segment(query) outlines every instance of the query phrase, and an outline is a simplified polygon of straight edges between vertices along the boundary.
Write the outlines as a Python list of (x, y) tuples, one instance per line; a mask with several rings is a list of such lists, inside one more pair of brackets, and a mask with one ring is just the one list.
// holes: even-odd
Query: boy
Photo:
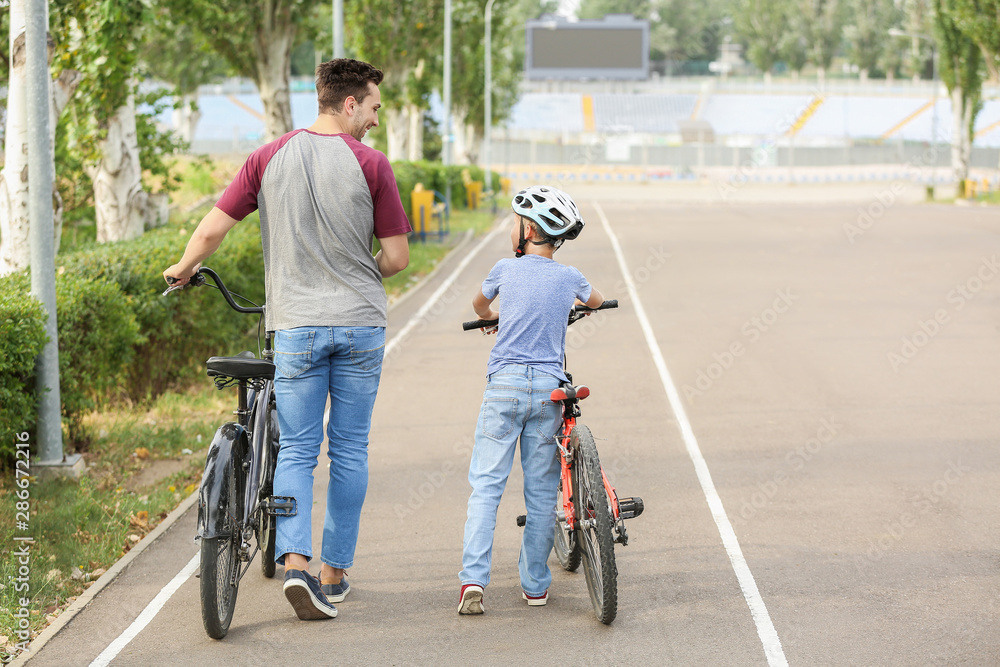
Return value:
[[(561, 422), (561, 406), (550, 401), (550, 393), (566, 380), (563, 365), (568, 314), (577, 300), (595, 308), (605, 301), (577, 269), (553, 261), (553, 254), (565, 241), (577, 238), (585, 225), (572, 198), (555, 188), (534, 186), (518, 192), (511, 204), (517, 217), (510, 236), (516, 258), (501, 259), (490, 272), (472, 303), (481, 320), (499, 320), (497, 339), (488, 361), (487, 384), (478, 421), (469, 474), (472, 491), (465, 530), (459, 614), (483, 614), (483, 594), (489, 579), (497, 510), (512, 464), (516, 445), (519, 439), (527, 515), (519, 561), (522, 596), (530, 606), (546, 605), (552, 575), (546, 562), (553, 545), (560, 465), (555, 437)], [(490, 306), (499, 297), (499, 314)]]

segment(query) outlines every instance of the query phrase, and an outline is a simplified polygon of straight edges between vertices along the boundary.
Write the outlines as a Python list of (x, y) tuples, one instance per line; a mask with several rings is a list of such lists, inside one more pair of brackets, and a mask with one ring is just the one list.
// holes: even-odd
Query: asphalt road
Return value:
[[(493, 263), (510, 252), (505, 229), (481, 250), (386, 360), (371, 438), (369, 487), (349, 598), (331, 622), (298, 622), (282, 596), (280, 575), (265, 581), (255, 565), (241, 585), (235, 618), (225, 641), (209, 640), (201, 627), (197, 580), (190, 577), (111, 663), (115, 665), (295, 663), (330, 664), (647, 664), (766, 665), (761, 614), (753, 615), (722, 539), (638, 317), (595, 203), (606, 214), (721, 501), (784, 658), (792, 665), (997, 664), (1000, 660), (1000, 566), (995, 491), (1000, 485), (1000, 385), (1000, 216), (995, 209), (907, 204), (901, 198), (876, 207), (882, 186), (813, 203), (800, 191), (793, 202), (689, 202), (619, 189), (577, 192), (588, 225), (581, 238), (558, 252), (557, 259), (575, 265), (621, 309), (586, 319), (569, 331), (569, 369), (594, 392), (582, 409), (619, 494), (642, 496), (647, 511), (629, 525), (631, 543), (618, 549), (619, 615), (609, 628), (594, 619), (582, 574), (555, 570), (549, 606), (529, 609), (520, 598), (516, 566), (520, 535), (513, 518), (524, 511), (518, 470), (512, 476), (500, 512), (484, 617), (456, 615), (469, 457), (491, 338), (460, 331), (460, 321), (473, 318), (470, 299)], [(195, 554), (193, 512), (189, 512), (30, 661), (30, 665), (90, 665)], [(402, 329), (462, 258), (453, 256), (436, 278), (391, 312), (389, 337)], [(314, 507), (314, 527), (322, 524), (322, 501)]]

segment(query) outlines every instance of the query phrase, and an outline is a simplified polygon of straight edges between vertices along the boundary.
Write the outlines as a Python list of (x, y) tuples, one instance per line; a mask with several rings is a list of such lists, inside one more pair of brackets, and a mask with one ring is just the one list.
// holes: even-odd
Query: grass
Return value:
[[(191, 377), (188, 388), (164, 394), (149, 405), (121, 405), (87, 415), (83, 426), (92, 443), (84, 456), (89, 470), (79, 481), (30, 479), (29, 531), (17, 530), (15, 473), (9, 470), (0, 477), (0, 530), (0, 606), (9, 613), (0, 614), (0, 659), (6, 662), (18, 653), (20, 598), (28, 597), (26, 624), (32, 638), (67, 608), (85, 589), (199, 486), (205, 451), (218, 425), (231, 419), (236, 389), (217, 391), (205, 377)], [(490, 228), (495, 217), (485, 210), (452, 212), (450, 233), (443, 242), (410, 242), (410, 267), (384, 282), (390, 297), (399, 296), (433, 269), (470, 229), (479, 234)], [(234, 172), (231, 165), (211, 165), (192, 159), (185, 164), (178, 201), (185, 202), (172, 215), (169, 225), (180, 229), (198, 222), (214, 202), (197, 203), (222, 188)], [(96, 242), (93, 224), (84, 220), (63, 227), (62, 253)], [(31, 534), (26, 581), (19, 581), (18, 543), (14, 537)]]
[[(197, 487), (203, 463), (194, 456), (183, 456), (184, 451), (205, 449), (217, 425), (227, 418), (233, 396), (213, 390), (205, 381), (186, 392), (167, 394), (141, 411), (125, 406), (89, 415), (84, 427), (94, 442), (84, 456), (89, 470), (79, 481), (31, 479), (29, 531), (18, 530), (14, 511), (0, 511), (0, 544), (4, 545), (0, 569), (0, 607), (11, 612), (0, 617), (0, 658), (8, 659), (15, 653), (19, 620), (13, 616), (23, 596), (29, 596), (28, 623), (33, 636), (54, 618)], [(18, 581), (20, 564), (14, 552), (21, 546), (13, 537), (27, 534), (32, 535), (27, 581)], [(0, 478), (0, 497), (9, 499), (8, 504), (13, 510), (14, 474)], [(171, 471), (164, 476), (147, 474), (162, 465)]]

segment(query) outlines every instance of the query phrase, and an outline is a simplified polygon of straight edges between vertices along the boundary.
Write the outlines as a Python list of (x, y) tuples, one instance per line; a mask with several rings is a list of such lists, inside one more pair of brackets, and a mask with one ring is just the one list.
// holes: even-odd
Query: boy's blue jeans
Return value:
[(285, 553), (296, 553), (312, 558), (311, 512), (313, 503), (313, 475), (323, 439), (323, 418), (328, 394), (331, 403), (328, 429), (329, 482), (320, 560), (335, 568), (352, 567), (359, 528), (360, 516), (368, 485), (368, 439), (374, 402), (379, 385), (386, 330), (382, 327), (300, 327), (276, 332), (275, 340), (275, 390), (280, 432), (280, 446), (274, 481), (274, 495), (295, 497), (298, 513), (291, 517), (277, 517), (275, 561), (283, 565)]
[(555, 438), (562, 419), (561, 406), (550, 400), (551, 391), (559, 386), (558, 378), (523, 365), (507, 365), (489, 376), (478, 421), (468, 480), (473, 488), (469, 501), (463, 553), (463, 569), (458, 576), (463, 584), (477, 584), (484, 587), (489, 583), (493, 541), (499, 503), (512, 467), (515, 448), (519, 438), (524, 482), (526, 517), (519, 560), (521, 588), (530, 596), (541, 596), (551, 584), (551, 573), (546, 561), (554, 540), (555, 516), (560, 469)]

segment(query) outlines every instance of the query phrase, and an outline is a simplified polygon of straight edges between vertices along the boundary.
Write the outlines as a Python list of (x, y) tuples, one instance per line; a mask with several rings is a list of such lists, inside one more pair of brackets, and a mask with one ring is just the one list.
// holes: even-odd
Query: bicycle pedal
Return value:
[(526, 515), (520, 515), (516, 517), (516, 523), (518, 527), (524, 527), (526, 524)]
[(272, 516), (280, 516), (289, 517), (297, 515), (297, 505), (295, 497), (277, 496), (273, 496), (264, 503), (266, 513)]
[(618, 500), (619, 508), (619, 516), (623, 519), (629, 519), (637, 517), (642, 514), (644, 507), (643, 500), (639, 497), (631, 497), (627, 498), (621, 498)]

